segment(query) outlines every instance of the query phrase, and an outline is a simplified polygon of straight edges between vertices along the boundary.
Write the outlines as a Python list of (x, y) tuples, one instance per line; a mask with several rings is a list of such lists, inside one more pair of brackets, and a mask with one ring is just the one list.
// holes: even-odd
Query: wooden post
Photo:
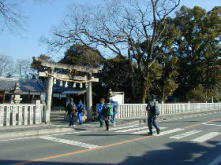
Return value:
[(87, 104), (88, 114), (88, 118), (91, 118), (92, 114), (92, 103), (93, 105), (92, 100), (93, 102), (92, 97), (92, 82), (88, 82), (87, 91)]
[(51, 107), (52, 98), (53, 86), (53, 77), (49, 77), (48, 80), (47, 96), (47, 105), (46, 114), (46, 118), (45, 122), (48, 123), (50, 123), (50, 119)]

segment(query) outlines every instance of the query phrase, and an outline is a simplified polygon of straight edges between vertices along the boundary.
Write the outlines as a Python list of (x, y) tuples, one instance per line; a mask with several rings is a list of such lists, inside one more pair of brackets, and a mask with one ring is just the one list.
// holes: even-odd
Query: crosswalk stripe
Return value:
[(208, 125), (221, 127), (221, 125), (214, 124), (204, 123), (204, 125)]
[(198, 133), (202, 131), (198, 130), (193, 130), (188, 132), (187, 132), (173, 136), (172, 136), (169, 138), (176, 139), (180, 139), (193, 135)]
[(178, 128), (174, 129), (161, 132), (159, 135), (156, 136), (160, 136), (169, 134), (173, 133), (184, 130), (184, 129), (181, 128)]
[(85, 148), (89, 148), (89, 149), (98, 147), (98, 145), (89, 144), (77, 141), (69, 140), (66, 139), (56, 138), (49, 136), (41, 136), (43, 137), (39, 137), (42, 139), (51, 141), (61, 143), (70, 145), (77, 146)]
[(140, 124), (133, 124), (135, 125), (131, 125), (119, 127), (112, 128), (110, 129), (111, 131), (120, 130), (122, 129), (135, 127), (139, 125)]
[(122, 132), (120, 133), (128, 132), (141, 130), (149, 128), (146, 126), (143, 127), (139, 127), (130, 129), (120, 130), (114, 131), (117, 132)]
[(192, 140), (193, 142), (197, 142), (201, 143), (206, 141), (219, 135), (221, 134), (218, 132), (211, 132), (209, 133), (199, 137)]
[[(141, 130), (143, 131), (138, 131), (131, 134), (143, 134), (148, 132), (148, 130)], [(168, 128), (166, 127), (160, 127), (161, 130)], [(154, 130), (153, 132), (155, 133), (157, 131)]]

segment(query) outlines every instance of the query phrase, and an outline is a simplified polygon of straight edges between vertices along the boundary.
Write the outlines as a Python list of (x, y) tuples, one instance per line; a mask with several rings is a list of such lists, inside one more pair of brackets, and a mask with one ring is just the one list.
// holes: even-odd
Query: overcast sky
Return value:
[[(40, 42), (40, 38), (43, 36), (47, 37), (49, 34), (51, 29), (55, 26), (59, 24), (66, 13), (66, 10), (68, 6), (74, 3), (89, 4), (93, 4), (103, 0), (51, 0), (47, 3), (37, 3), (30, 0), (22, 0), (26, 2), (21, 5), (21, 10), (26, 17), (25, 30), (20, 32), (22, 35), (13, 35), (8, 32), (0, 33), (0, 54), (2, 54), (10, 56), (14, 59), (29, 59), (34, 56), (38, 56), (43, 53), (47, 53), (47, 46)], [(221, 6), (221, 0), (183, 0), (182, 5), (185, 5), (189, 7), (192, 7), (197, 5), (209, 10), (216, 6)], [(56, 58), (63, 56), (62, 51), (60, 54), (56, 54)]]

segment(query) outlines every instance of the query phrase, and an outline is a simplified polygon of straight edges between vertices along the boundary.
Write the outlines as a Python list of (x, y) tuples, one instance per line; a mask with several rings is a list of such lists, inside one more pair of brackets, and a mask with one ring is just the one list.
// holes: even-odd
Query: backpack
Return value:
[(84, 106), (81, 104), (77, 106), (77, 111), (80, 113), (84, 112)]
[(150, 107), (151, 113), (154, 115), (158, 115), (156, 116), (160, 115), (160, 111), (158, 106), (152, 106)]
[(105, 104), (103, 107), (103, 108), (102, 112), (105, 117), (108, 116), (114, 115), (113, 114), (113, 108), (111, 104)]

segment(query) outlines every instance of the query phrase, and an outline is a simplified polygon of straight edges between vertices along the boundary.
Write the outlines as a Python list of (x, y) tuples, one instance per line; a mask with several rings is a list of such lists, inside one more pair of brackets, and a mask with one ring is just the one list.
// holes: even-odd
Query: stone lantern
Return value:
[(22, 98), (20, 96), (22, 92), (20, 88), (20, 87), (19, 83), (16, 83), (15, 86), (13, 94), (14, 92), (13, 96), (13, 100), (12, 98), (13, 102), (13, 103), (18, 104), (22, 101)]

